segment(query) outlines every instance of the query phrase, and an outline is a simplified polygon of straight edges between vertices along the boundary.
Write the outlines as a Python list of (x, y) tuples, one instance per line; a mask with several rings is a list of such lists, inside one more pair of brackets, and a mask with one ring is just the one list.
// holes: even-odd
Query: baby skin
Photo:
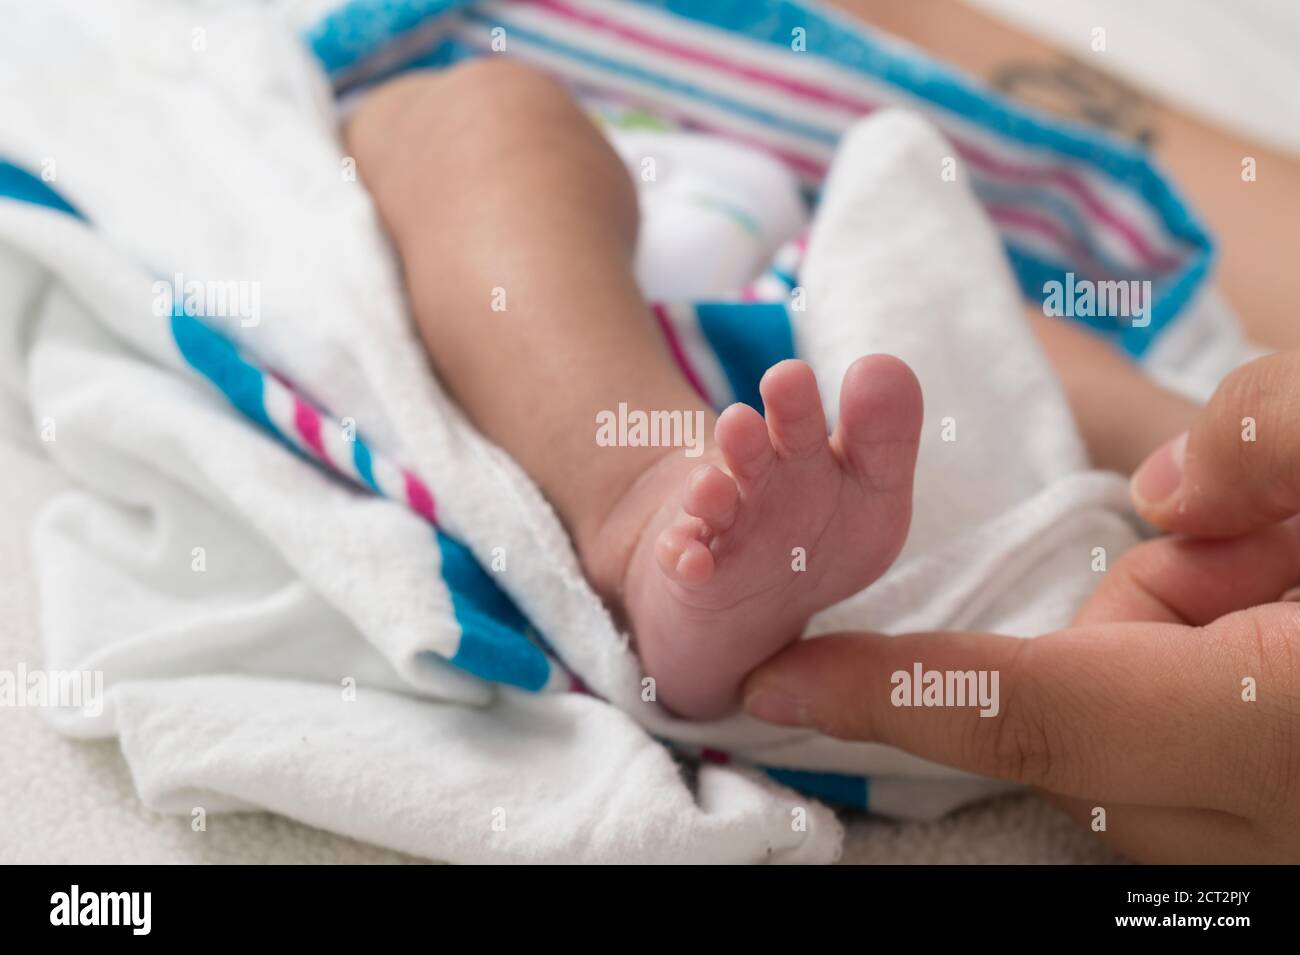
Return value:
[[(345, 140), (399, 254), (416, 323), (440, 380), (481, 431), (513, 456), (541, 487), (569, 531), (588, 579), (632, 638), (661, 703), (688, 719), (712, 719), (733, 712), (747, 671), (798, 637), (810, 615), (868, 586), (892, 564), (907, 535), (922, 408), (920, 387), (906, 364), (885, 354), (861, 357), (845, 374), (836, 426), (829, 434), (815, 378), (808, 365), (791, 359), (769, 369), (760, 386), (765, 414), (737, 403), (715, 417), (674, 363), (632, 276), (638, 216), (635, 189), (619, 158), (561, 86), (515, 61), (489, 58), (442, 72), (402, 76), (369, 95), (349, 120)], [(595, 440), (597, 416), (626, 403), (629, 409), (701, 412), (712, 435), (698, 458), (671, 447), (600, 447)], [(1152, 434), (1119, 434), (1111, 456), (1143, 453), (1182, 426), (1192, 411), (1164, 395), (1140, 393), (1147, 407), (1164, 408), (1170, 420), (1152, 423)], [(1044, 339), (1049, 355), (1095, 354), (1097, 364), (1116, 363), (1117, 390), (1147, 388), (1108, 356), (1057, 339), (1055, 329)]]

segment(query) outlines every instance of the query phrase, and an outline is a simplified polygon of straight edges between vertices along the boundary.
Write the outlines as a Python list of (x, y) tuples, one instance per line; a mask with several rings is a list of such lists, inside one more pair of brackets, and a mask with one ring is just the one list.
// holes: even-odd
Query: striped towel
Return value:
[[(790, 0), (621, 0), (524, 0), (478, 3), (461, 0), (350, 0), (308, 32), (311, 47), (343, 96), (409, 69), (442, 67), (498, 49), (561, 76), (575, 88), (645, 108), (687, 127), (720, 134), (768, 151), (785, 163), (815, 191), (841, 137), (851, 123), (885, 107), (902, 107), (922, 114), (944, 133), (1000, 234), (1025, 295), (1041, 300), (1045, 281), (1063, 280), (1066, 273), (1095, 280), (1151, 280), (1154, 297), (1150, 324), (1138, 328), (1116, 316), (1092, 316), (1088, 321), (1136, 356), (1143, 355), (1195, 294), (1212, 262), (1212, 243), (1200, 223), (1140, 148), (1091, 130), (1052, 121), (993, 95), (945, 67), (893, 43), (846, 18)], [(681, 305), (685, 323), (691, 306)]]

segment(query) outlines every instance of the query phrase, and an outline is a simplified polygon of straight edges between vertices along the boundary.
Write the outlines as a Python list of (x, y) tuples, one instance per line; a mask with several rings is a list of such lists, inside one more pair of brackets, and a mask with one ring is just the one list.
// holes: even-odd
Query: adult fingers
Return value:
[(1167, 537), (1146, 542), (1130, 550), (1109, 570), (1075, 619), (1075, 625), (1129, 621), (1171, 622), (1202, 626), (1234, 611), (1275, 601), (1300, 579), (1300, 538), (1288, 528), (1273, 526), (1246, 537), (1223, 540), (1201, 540)]
[(1236, 536), (1300, 513), (1300, 350), (1270, 355), (1237, 369), (1225, 379), (1189, 431), (1156, 450), (1135, 473), (1131, 493), (1139, 513), (1154, 525), (1171, 532), (1210, 537)]
[(1295, 788), (1295, 763), (1300, 757), (1300, 669), (1294, 656), (1300, 644), (1300, 605), (1287, 602), (1233, 614), (1203, 628), (1148, 622), (1090, 625), (1026, 640), (986, 634), (929, 633), (890, 637), (874, 634), (831, 635), (793, 645), (753, 672), (745, 683), (745, 709), (758, 718), (784, 725), (806, 726), (840, 738), (886, 743), (943, 764), (1068, 795), (1104, 797), (1118, 802), (1226, 809), (1281, 799)]

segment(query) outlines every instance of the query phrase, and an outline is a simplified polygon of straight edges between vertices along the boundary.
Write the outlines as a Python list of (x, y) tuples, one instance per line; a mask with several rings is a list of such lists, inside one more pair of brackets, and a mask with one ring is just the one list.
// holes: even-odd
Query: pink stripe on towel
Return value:
[(432, 523), (436, 523), (436, 514), (434, 501), (431, 493), (425, 484), (415, 475), (409, 471), (403, 470), (403, 475), (407, 500), (413, 509)]
[(704, 401), (711, 403), (711, 399), (688, 358), (664, 306), (654, 303), (652, 310), (663, 334), (671, 354), (689, 383)]
[(299, 435), (321, 460), (328, 464), (333, 464), (328, 458), (321, 437), (321, 425), (319, 415), (317, 411), (295, 394), (293, 398), (294, 404), (294, 425)]
[(985, 208), (993, 223), (1019, 228), (1042, 236), (1075, 257), (1084, 273), (1100, 277), (1106, 274), (1098, 264), (1087, 248), (1080, 243), (1074, 235), (1063, 229), (1052, 219), (1038, 215), (1028, 210), (1013, 207), (989, 206)]

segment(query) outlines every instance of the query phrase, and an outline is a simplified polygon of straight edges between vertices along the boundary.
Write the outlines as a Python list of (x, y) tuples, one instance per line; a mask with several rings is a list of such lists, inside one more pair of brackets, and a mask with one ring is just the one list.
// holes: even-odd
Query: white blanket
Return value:
[[(926, 818), (998, 787), (877, 746), (840, 743), (734, 718), (718, 725), (684, 724), (642, 698), (637, 660), (584, 580), (559, 523), (527, 477), (469, 427), (432, 378), (407, 319), (392, 257), (362, 186), (343, 178), (330, 94), (291, 28), (251, 5), (203, 8), (204, 49), (195, 51), (192, 9), (136, 0), (104, 10), (63, 2), (3, 5), (10, 29), (0, 40), (0, 153), (41, 170), (98, 225), (16, 202), (0, 203), (0, 370), (56, 463), (82, 487), (59, 497), (40, 516), (33, 551), (41, 586), (46, 669), (103, 671), (107, 690), (101, 715), (53, 709), (54, 724), (70, 735), (119, 738), (142, 799), (156, 810), (189, 814), (259, 807), (390, 848), (451, 861), (825, 861), (837, 854), (841, 831), (831, 812), (743, 763), (870, 775), (872, 809)], [(810, 310), (796, 328), (798, 345), (830, 387), (858, 353), (891, 350), (914, 364), (927, 396), (914, 532), (898, 565), (868, 591), (815, 619), (809, 629), (969, 627), (1030, 635), (1062, 625), (1094, 583), (1094, 547), (1113, 560), (1135, 539), (1119, 478), (1088, 473), (1062, 397), (1028, 331), (996, 237), (963, 182), (938, 182), (945, 142), (915, 118), (889, 113), (859, 125), (844, 142), (813, 232), (804, 272)], [(438, 491), (442, 524), (488, 566), (497, 547), (509, 558), (499, 581), (564, 660), (600, 697), (504, 690), (447, 665), (433, 650), (449, 597), (436, 578), (440, 555), (427, 524), (406, 508), (342, 485), (253, 427), (160, 343), (150, 269), (260, 282), (260, 323), (226, 331), (417, 471)], [(725, 749), (739, 760), (686, 772), (654, 737)], [(957, 441), (944, 441), (946, 417), (955, 419)]]

